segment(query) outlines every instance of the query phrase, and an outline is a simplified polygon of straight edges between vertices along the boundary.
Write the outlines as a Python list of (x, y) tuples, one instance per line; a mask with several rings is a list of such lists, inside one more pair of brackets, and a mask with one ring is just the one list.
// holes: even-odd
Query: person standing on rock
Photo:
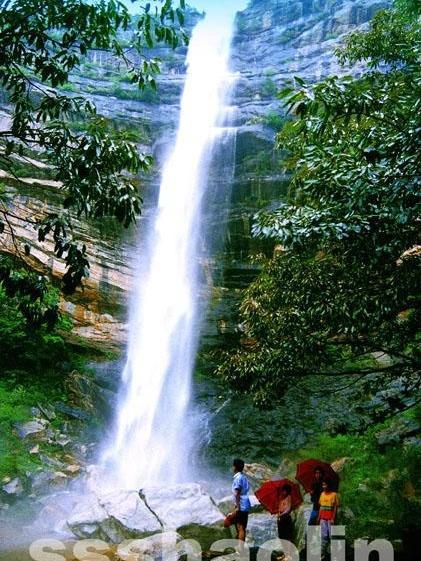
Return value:
[(293, 539), (293, 522), (291, 517), (292, 505), (291, 495), (292, 489), (291, 485), (286, 484), (280, 489), (279, 496), (279, 501), (277, 521), (279, 539), (288, 541), (292, 543)]
[(321, 468), (316, 468), (314, 471), (314, 479), (312, 484), (310, 493), (312, 505), (312, 509), (309, 520), (309, 525), (317, 525), (317, 523), (319, 512), (319, 502), (322, 491), (323, 477), (323, 472)]
[(245, 541), (246, 537), (246, 532), (249, 512), (251, 507), (249, 496), (249, 490), (250, 488), (248, 480), (246, 476), (243, 472), (244, 466), (244, 461), (240, 459), (233, 459), (233, 471), (234, 473), (232, 486), (232, 490), (235, 508), (235, 515), (234, 522), (236, 526), (237, 538), (238, 540)]
[(321, 527), (322, 553), (322, 560), (326, 558), (331, 538), (331, 526), (335, 524), (339, 502), (338, 496), (336, 492), (332, 491), (332, 483), (328, 480), (324, 480), (322, 484), (322, 492), (319, 501), (319, 507), (318, 522)]

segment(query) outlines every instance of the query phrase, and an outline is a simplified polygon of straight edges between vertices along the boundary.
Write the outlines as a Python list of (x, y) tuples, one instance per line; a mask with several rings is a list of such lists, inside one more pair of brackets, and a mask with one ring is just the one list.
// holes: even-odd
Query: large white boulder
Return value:
[(116, 544), (130, 538), (145, 538), (163, 532), (175, 532), (185, 539), (196, 539), (204, 550), (208, 549), (213, 542), (229, 536), (229, 532), (223, 527), (224, 516), (212, 499), (199, 484), (193, 483), (159, 487), (147, 487), (139, 491), (118, 491), (108, 492), (98, 486), (91, 486), (89, 492), (76, 504), (67, 520), (67, 526), (77, 538), (99, 538)]
[(223, 522), (223, 515), (209, 495), (205, 493), (199, 484), (191, 483), (193, 484), (183, 484), (159, 487), (148, 487), (140, 490), (140, 495), (149, 507), (159, 518), (166, 529), (173, 530), (190, 524), (211, 525)]
[(67, 521), (67, 525), (78, 538), (100, 538), (115, 543), (119, 543), (127, 538), (141, 538), (162, 531), (162, 525), (157, 517), (149, 509), (141, 499), (136, 491), (117, 491), (102, 495), (91, 493), (78, 504)]
[(86, 496), (75, 508), (67, 521), (67, 524), (71, 531), (79, 538), (104, 538), (104, 533), (102, 532), (101, 525), (106, 521), (108, 516), (106, 512), (99, 503), (97, 499), (99, 498), (92, 494)]
[(201, 545), (203, 550), (208, 549), (213, 542), (228, 536), (229, 534), (223, 526), (224, 516), (212, 499), (202, 488), (199, 484), (190, 483), (160, 487), (148, 487), (141, 490), (140, 494), (147, 505), (157, 516), (163, 524), (164, 530), (171, 531), (177, 531), (183, 538), (196, 539)]

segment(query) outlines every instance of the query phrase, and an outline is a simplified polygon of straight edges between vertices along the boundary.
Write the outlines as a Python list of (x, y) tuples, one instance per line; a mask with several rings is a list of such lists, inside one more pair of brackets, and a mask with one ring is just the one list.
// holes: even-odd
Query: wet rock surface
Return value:
[[(75, 504), (65, 524), (77, 538), (96, 538), (118, 543), (130, 538), (144, 538), (159, 533), (168, 532), (186, 539), (196, 539), (204, 548), (208, 548), (215, 541), (229, 536), (223, 526), (224, 516), (210, 496), (197, 484), (192, 483), (172, 486), (150, 487), (136, 491), (119, 491), (105, 492), (98, 489), (80, 498)], [(143, 544), (153, 544), (153, 540)]]
[(215, 540), (228, 536), (223, 526), (224, 516), (216, 505), (211, 496), (204, 492), (200, 485), (192, 483), (180, 485), (147, 488), (141, 489), (140, 494), (144, 501), (160, 520), (165, 530), (175, 530), (185, 538), (196, 539), (206, 550)]
[(41, 437), (45, 435), (46, 429), (49, 423), (46, 419), (35, 419), (23, 424), (16, 424), (15, 427), (19, 437), (23, 439), (29, 436), (33, 437), (34, 436)]
[(5, 483), (2, 487), (2, 491), (8, 495), (13, 495), (18, 496), (22, 494), (23, 492), (23, 487), (20, 478), (15, 478)]
[(183, 539), (181, 535), (175, 532), (168, 531), (145, 538), (134, 540), (127, 540), (119, 545), (116, 552), (116, 561), (132, 561), (149, 556), (155, 559), (171, 558), (176, 561), (185, 555), (185, 549), (179, 546)]
[(162, 524), (147, 506), (136, 491), (115, 491), (109, 494), (99, 495), (92, 493), (85, 497), (76, 507), (71, 516), (67, 520), (67, 525), (77, 538), (97, 538), (107, 540), (117, 544), (128, 538), (140, 538), (153, 534), (162, 530)]

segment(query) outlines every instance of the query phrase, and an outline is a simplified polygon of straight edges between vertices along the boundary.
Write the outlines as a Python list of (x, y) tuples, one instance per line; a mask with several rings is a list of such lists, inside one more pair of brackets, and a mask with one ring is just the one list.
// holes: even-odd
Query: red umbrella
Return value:
[(337, 491), (339, 484), (339, 477), (330, 464), (316, 459), (308, 459), (297, 464), (295, 479), (301, 483), (306, 491), (307, 492), (311, 491), (315, 476), (314, 472), (317, 468), (321, 470), (324, 478), (330, 480), (333, 491)]
[(299, 486), (295, 483), (288, 479), (282, 479), (280, 480), (273, 480), (265, 482), (255, 493), (255, 495), (259, 501), (270, 513), (274, 514), (278, 513), (279, 507), (280, 492), (284, 485), (290, 485), (291, 489), (291, 501), (292, 509), (297, 508), (303, 501)]

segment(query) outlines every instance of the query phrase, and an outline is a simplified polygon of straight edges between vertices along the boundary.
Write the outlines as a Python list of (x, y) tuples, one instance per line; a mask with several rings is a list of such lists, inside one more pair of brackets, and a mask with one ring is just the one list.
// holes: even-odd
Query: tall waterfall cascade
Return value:
[(147, 243), (139, 247), (140, 272), (131, 308), (127, 360), (122, 377), (121, 390), (115, 424), (101, 462), (114, 483), (123, 488), (135, 488), (145, 484), (182, 482), (192, 478), (191, 467), (195, 437), (195, 421), (191, 406), (192, 377), (200, 329), (199, 313), (200, 268), (203, 240), (203, 201), (210, 184), (212, 154), (216, 144), (227, 135), (226, 118), (230, 92), (235, 78), (229, 68), (230, 51), (235, 15), (235, 6), (222, 12), (209, 13), (194, 29), (187, 56), (187, 75), (181, 102), (180, 120), (174, 146), (163, 168), (158, 205)]

